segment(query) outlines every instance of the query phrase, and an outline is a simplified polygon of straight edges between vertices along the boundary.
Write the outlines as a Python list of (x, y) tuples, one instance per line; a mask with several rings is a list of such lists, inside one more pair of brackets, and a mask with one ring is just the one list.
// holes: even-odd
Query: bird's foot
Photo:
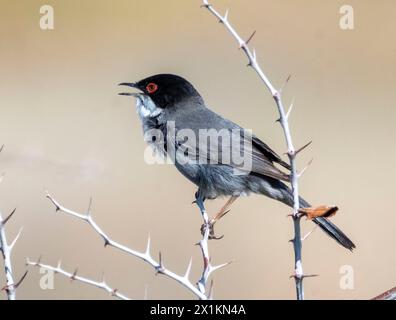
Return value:
[(219, 240), (223, 238), (225, 236), (223, 235), (219, 237), (215, 235), (214, 228), (215, 221), (210, 221), (210, 222), (202, 224), (201, 228), (201, 232), (202, 236), (206, 236), (205, 235), (207, 231), (209, 232), (208, 239), (211, 240)]

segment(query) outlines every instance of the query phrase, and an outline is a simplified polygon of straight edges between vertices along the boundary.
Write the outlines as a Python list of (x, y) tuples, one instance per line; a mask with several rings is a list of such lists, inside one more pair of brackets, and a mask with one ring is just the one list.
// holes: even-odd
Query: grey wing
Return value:
[(253, 145), (263, 153), (266, 157), (272, 161), (277, 163), (289, 170), (291, 170), (291, 169), (290, 165), (282, 160), (278, 154), (274, 151), (266, 144), (254, 135), (252, 138)]
[(176, 129), (175, 135), (176, 139), (169, 139), (173, 142), (172, 148), (177, 156), (183, 158), (183, 161), (191, 161), (202, 164), (218, 164), (230, 166), (240, 171), (244, 174), (254, 173), (285, 181), (290, 181), (290, 176), (275, 167), (274, 162), (278, 163), (289, 169), (288, 164), (281, 160), (281, 158), (264, 143), (260, 140), (233, 123), (232, 129), (229, 125), (218, 130), (214, 130), (212, 133), (205, 137), (200, 135), (198, 139), (191, 139), (182, 135), (179, 136)]
[[(290, 181), (290, 175), (285, 173), (274, 166), (274, 162), (278, 163), (282, 165), (287, 168), (291, 167), (280, 158), (276, 153), (260, 140), (254, 136), (246, 138), (248, 139), (246, 145), (249, 147), (245, 148), (244, 149), (245, 154), (252, 157), (252, 172), (266, 176), (285, 181)], [(251, 142), (251, 147), (248, 146)], [(260, 144), (257, 143), (260, 142)]]

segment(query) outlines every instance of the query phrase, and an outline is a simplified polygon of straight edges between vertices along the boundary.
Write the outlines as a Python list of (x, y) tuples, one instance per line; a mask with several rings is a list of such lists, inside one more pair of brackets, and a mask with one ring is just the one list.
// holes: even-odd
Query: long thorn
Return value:
[(231, 261), (226, 263), (225, 263), (215, 266), (211, 266), (211, 273), (215, 271), (225, 267), (231, 264), (233, 262)]
[(313, 158), (311, 158), (311, 159), (308, 163), (301, 171), (301, 172), (298, 173), (298, 178), (300, 178), (305, 172), (312, 163), (313, 162)]
[(312, 144), (312, 141), (309, 142), (302, 147), (295, 151), (295, 155), (296, 155), (298, 154), (310, 145)]
[(245, 42), (245, 43), (247, 46), (252, 39), (256, 33), (256, 30), (254, 30), (252, 34), (250, 36)]
[(17, 235), (10, 245), (10, 249), (11, 251), (19, 238), (22, 232), (23, 228), (24, 227), (21, 227)]
[(15, 213), (16, 209), (16, 208), (3, 220), (2, 225), (4, 226), (13, 215)]
[(91, 216), (92, 209), (92, 205), (93, 201), (92, 197), (90, 197), (89, 203), (87, 211), (87, 215), (88, 217)]
[(289, 109), (286, 114), (286, 119), (288, 119), (290, 115), (294, 105), (295, 98), (293, 97), (292, 101), (290, 105)]
[(26, 277), (28, 273), (28, 271), (27, 269), (21, 278), (14, 286), (16, 288), (18, 288), (23, 281)]
[(213, 290), (214, 292), (213, 288), (214, 284), (214, 280), (212, 278), (210, 285), (210, 287), (208, 297), (209, 300), (213, 300)]
[[(224, 21), (227, 21), (228, 19), (229, 10), (227, 9), (223, 18)], [(222, 22), (221, 20), (220, 22)]]
[(189, 264), (187, 268), (186, 272), (184, 276), (184, 278), (189, 279), (190, 271), (191, 273), (192, 263), (192, 257), (189, 262)]
[(278, 92), (280, 95), (282, 93), (284, 88), (287, 84), (289, 81), (291, 77), (291, 75), (289, 75), (284, 83)]
[(78, 267), (77, 267), (70, 278), (72, 282), (73, 281), (74, 281), (77, 275), (78, 271)]
[(316, 229), (318, 226), (319, 225), (315, 225), (315, 227), (310, 231), (302, 238), (301, 237), (301, 241), (303, 241), (307, 239)]
[(150, 254), (151, 242), (151, 238), (149, 234), (147, 242), (146, 249), (145, 253), (148, 255)]

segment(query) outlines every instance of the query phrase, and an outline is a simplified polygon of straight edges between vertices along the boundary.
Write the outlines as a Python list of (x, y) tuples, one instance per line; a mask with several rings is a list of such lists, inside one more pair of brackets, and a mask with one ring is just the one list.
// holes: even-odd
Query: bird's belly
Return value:
[(183, 174), (185, 177), (198, 186), (199, 186), (199, 173), (200, 169), (198, 164), (181, 164), (177, 162), (175, 162), (175, 165), (179, 172)]
[(248, 194), (249, 190), (247, 187), (247, 175), (236, 175), (234, 171), (231, 167), (223, 165), (203, 164), (187, 164), (182, 165), (175, 163), (178, 170), (187, 178), (192, 182), (197, 185), (202, 195), (208, 199), (212, 199), (223, 196), (238, 196)]

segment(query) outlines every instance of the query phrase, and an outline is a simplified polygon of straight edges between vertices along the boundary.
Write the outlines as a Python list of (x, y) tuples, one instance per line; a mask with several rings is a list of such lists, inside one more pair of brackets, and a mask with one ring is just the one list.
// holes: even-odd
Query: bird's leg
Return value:
[(225, 204), (211, 221), (212, 226), (213, 225), (230, 211), (230, 208), (231, 206), (235, 201), (238, 197), (239, 196), (231, 196), (227, 201)]
[(204, 222), (201, 227), (201, 234), (204, 236), (207, 230), (209, 229), (209, 234), (208, 239), (215, 239), (217, 240), (223, 238), (221, 237), (217, 237), (214, 232), (212, 220), (210, 219), (204, 206), (204, 204), (205, 198), (201, 195), (199, 189), (195, 194), (196, 201), (195, 199), (194, 203), (199, 207)]
[(195, 199), (196, 199), (193, 203), (197, 204), (197, 205), (199, 208), (203, 219), (205, 223), (205, 224), (209, 223), (209, 218), (205, 208), (204, 205), (205, 198), (201, 195), (200, 191), (198, 190), (195, 194)]
[(225, 204), (216, 215), (215, 217), (209, 220), (209, 218), (203, 204), (204, 200), (204, 198), (200, 197), (199, 191), (195, 194), (196, 198), (195, 204), (196, 203), (200, 209), (202, 215), (205, 222), (201, 227), (201, 230), (202, 236), (205, 232), (206, 228), (209, 228), (209, 239), (219, 240), (223, 238), (224, 237), (223, 235), (219, 237), (216, 236), (214, 230), (214, 224), (227, 214), (230, 210), (231, 205), (233, 204), (238, 197), (239, 196), (233, 196), (229, 198)]
[(204, 203), (205, 199), (201, 194), (199, 189), (195, 194), (195, 201), (192, 203), (195, 203), (198, 207), (200, 210), (204, 222), (201, 227), (201, 233), (203, 236), (208, 228), (209, 228), (209, 235), (211, 235), (213, 233), (209, 217), (204, 206)]
[(214, 239), (219, 240), (223, 238), (225, 236), (223, 235), (219, 237), (215, 236), (214, 231), (214, 224), (227, 214), (230, 210), (230, 208), (233, 203), (238, 197), (239, 196), (233, 196), (229, 198), (225, 204), (216, 215), (213, 219), (210, 220), (210, 239)]

